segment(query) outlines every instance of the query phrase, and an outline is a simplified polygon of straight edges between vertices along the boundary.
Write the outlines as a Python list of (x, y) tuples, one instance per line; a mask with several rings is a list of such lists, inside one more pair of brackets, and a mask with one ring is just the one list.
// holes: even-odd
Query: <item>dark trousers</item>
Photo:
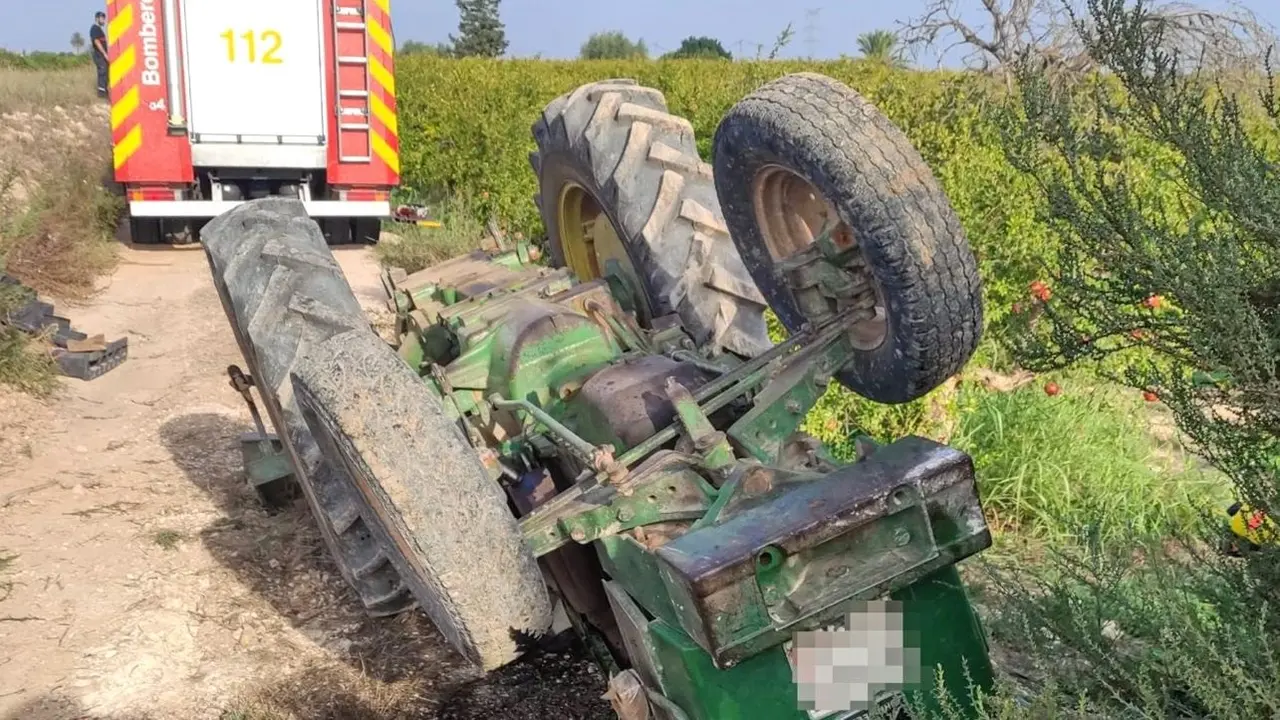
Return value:
[(97, 73), (97, 88), (98, 94), (102, 97), (106, 97), (108, 88), (108, 60), (95, 50), (94, 53), (94, 61)]

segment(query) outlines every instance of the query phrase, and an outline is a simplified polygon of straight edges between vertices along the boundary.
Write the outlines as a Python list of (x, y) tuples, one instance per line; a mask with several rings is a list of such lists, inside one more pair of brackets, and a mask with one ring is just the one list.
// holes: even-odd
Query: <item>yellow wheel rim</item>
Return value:
[(649, 309), (641, 291), (642, 284), (620, 236), (610, 219), (592, 195), (577, 183), (567, 183), (561, 190), (557, 205), (557, 222), (560, 246), (566, 264), (580, 281), (587, 282), (603, 278), (611, 272), (620, 276), (634, 293), (633, 304), (644, 317), (648, 319)]

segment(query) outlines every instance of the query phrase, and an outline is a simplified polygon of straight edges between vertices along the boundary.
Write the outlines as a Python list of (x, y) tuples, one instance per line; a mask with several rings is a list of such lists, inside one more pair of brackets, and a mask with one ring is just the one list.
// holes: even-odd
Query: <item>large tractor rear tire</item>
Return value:
[(290, 382), (291, 369), (320, 343), (337, 334), (361, 327), (372, 332), (363, 312), (315, 223), (308, 217), (301, 201), (268, 197), (240, 205), (207, 224), (202, 239), (217, 290), (243, 356), (278, 435), (291, 458), (298, 479), (325, 542), (344, 579), (355, 589), (368, 613), (374, 616), (393, 615), (414, 607), (414, 598), (362, 516), (358, 494), (338, 471), (326, 463), (299, 411)]
[(515, 659), (551, 627), (551, 605), (546, 584), (498, 484), (491, 478), (455, 421), (447, 416), (442, 403), (388, 345), (365, 328), (336, 335), (312, 348), (293, 373), (294, 397), (327, 463), (345, 474), (352, 486), (358, 488), (363, 517), (440, 632), (461, 654), (487, 671)]
[(875, 402), (902, 403), (916, 399), (935, 389), (964, 366), (976, 348), (983, 328), (981, 283), (974, 257), (957, 216), (936, 179), (910, 140), (868, 101), (833, 78), (811, 73), (786, 75), (763, 86), (730, 109), (716, 131), (714, 150), (718, 197), (733, 238), (756, 283), (785, 327), (794, 332), (810, 321), (796, 295), (806, 288), (793, 288), (779, 268), (781, 261), (809, 247), (826, 227), (837, 249), (852, 250), (857, 259), (845, 269), (859, 279), (857, 295), (838, 299), (832, 306), (875, 311), (859, 319), (850, 315), (850, 340), (856, 352), (836, 376), (843, 385)]
[(629, 80), (616, 79), (585, 85), (550, 102), (532, 129), (539, 150), (529, 158), (541, 185), (537, 201), (548, 233), (552, 263), (570, 268), (583, 281), (620, 273), (628, 279), (642, 324), (674, 312), (699, 344), (710, 344), (743, 356), (753, 356), (770, 347), (764, 315), (765, 304), (730, 239), (717, 200), (711, 169), (699, 156), (690, 122), (669, 112), (662, 93)]

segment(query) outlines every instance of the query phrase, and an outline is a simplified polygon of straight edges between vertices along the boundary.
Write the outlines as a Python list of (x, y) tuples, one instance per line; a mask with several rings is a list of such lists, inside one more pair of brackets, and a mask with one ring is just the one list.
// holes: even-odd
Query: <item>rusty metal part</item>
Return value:
[(651, 716), (649, 704), (644, 685), (634, 669), (629, 669), (616, 674), (610, 679), (607, 691), (603, 697), (608, 700), (619, 720), (650, 720)]
[(661, 355), (646, 355), (609, 366), (588, 379), (576, 395), (575, 402), (591, 420), (608, 426), (609, 432), (621, 442), (621, 450), (626, 450), (637, 445), (674, 421), (676, 412), (664, 391), (667, 378), (675, 377), (686, 387), (698, 388), (707, 381), (707, 374), (692, 363), (682, 363)]
[[(820, 307), (810, 308), (814, 315), (841, 314), (850, 320), (850, 342), (859, 350), (873, 349), (885, 341), (888, 330), (883, 294), (861, 255), (856, 237), (835, 206), (814, 185), (791, 169), (778, 165), (766, 165), (752, 180), (752, 201), (761, 233), (768, 250), (802, 303), (821, 305), (823, 300), (837, 306), (828, 311)], [(841, 257), (840, 267), (811, 262), (825, 256), (826, 261)]]
[(251, 376), (244, 373), (237, 365), (233, 364), (227, 367), (230, 384), (243, 398), (249, 410), (257, 432), (259, 436), (263, 437), (265, 443), (268, 435), (258, 409), (251, 393), (251, 389), (255, 384)]
[(971, 458), (958, 451), (920, 438), (910, 437), (884, 447), (858, 463), (789, 487), (764, 501), (725, 508), (714, 524), (694, 530), (654, 551), (682, 630), (712, 656), (717, 667), (729, 667), (784, 639), (797, 629), (808, 629), (838, 619), (844, 605), (854, 600), (893, 591), (989, 546), (991, 539), (977, 494)]

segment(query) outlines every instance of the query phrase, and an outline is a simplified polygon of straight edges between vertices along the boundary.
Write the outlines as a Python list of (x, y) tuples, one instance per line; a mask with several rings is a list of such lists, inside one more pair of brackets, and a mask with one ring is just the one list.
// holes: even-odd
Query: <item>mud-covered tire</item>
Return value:
[(653, 317), (676, 314), (698, 344), (711, 344), (746, 357), (756, 355), (770, 347), (764, 315), (765, 301), (755, 288), (731, 241), (717, 202), (711, 168), (698, 154), (691, 123), (669, 112), (662, 92), (622, 78), (585, 85), (550, 102), (532, 128), (538, 150), (529, 157), (540, 186), (536, 199), (549, 236), (551, 261), (558, 266), (566, 266), (557, 207), (566, 182), (581, 186), (605, 212), (621, 240), (640, 279)]
[(874, 401), (896, 404), (913, 400), (935, 389), (964, 366), (977, 346), (983, 327), (981, 287), (977, 264), (957, 216), (936, 179), (908, 138), (868, 101), (831, 77), (801, 72), (769, 82), (732, 107), (717, 128), (713, 150), (718, 198), (734, 240), (755, 282), (785, 327), (794, 333), (807, 321), (768, 249), (755, 208), (753, 182), (762, 169), (778, 165), (800, 176), (825, 196), (851, 231), (882, 296), (888, 326), (878, 347), (856, 352), (836, 377), (850, 389)]
[(371, 528), (442, 635), (467, 659), (489, 671), (515, 659), (551, 628), (551, 605), (546, 584), (501, 489), (481, 464), (478, 455), (438, 399), (389, 346), (365, 329), (337, 335), (312, 348), (293, 373), (294, 396), (326, 460), (343, 470), (358, 489)]
[(326, 464), (294, 400), (289, 372), (318, 344), (336, 334), (356, 328), (369, 328), (365, 315), (315, 223), (309, 219), (300, 200), (269, 198), (247, 202), (212, 220), (202, 231), (202, 242), (212, 271), (213, 281), (244, 358), (280, 440), (290, 456), (297, 477), (325, 543), (342, 576), (357, 593), (368, 614), (375, 616), (393, 615), (414, 607), (413, 597), (362, 518), (358, 495), (335, 469)]

